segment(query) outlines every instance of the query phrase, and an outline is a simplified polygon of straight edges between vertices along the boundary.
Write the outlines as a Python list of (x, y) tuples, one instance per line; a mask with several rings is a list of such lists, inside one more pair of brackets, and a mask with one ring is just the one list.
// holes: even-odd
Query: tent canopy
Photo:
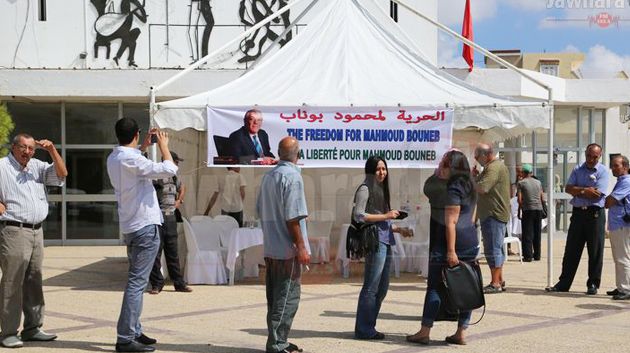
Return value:
[(321, 7), (319, 13), (302, 32), (280, 50), (240, 78), (216, 89), (185, 98), (159, 103), (154, 119), (159, 127), (177, 130), (192, 128), (202, 131), (206, 129), (206, 107), (259, 106), (295, 107), (300, 106), (397, 106), (450, 107), (455, 109), (455, 129), (477, 127), (483, 129), (500, 128), (514, 134), (540, 128), (549, 128), (549, 107), (538, 101), (521, 101), (511, 100), (473, 87), (432, 65), (396, 23), (372, 0), (331, 0)]

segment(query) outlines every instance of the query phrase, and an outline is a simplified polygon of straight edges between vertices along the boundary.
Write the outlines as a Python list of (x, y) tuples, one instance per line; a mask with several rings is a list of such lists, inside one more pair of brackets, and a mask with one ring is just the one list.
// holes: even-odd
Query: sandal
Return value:
[(462, 345), (466, 345), (467, 343), (463, 340), (458, 339), (453, 335), (451, 336), (447, 336), (445, 339), (446, 342), (450, 344)]
[(502, 293), (502, 287), (496, 287), (491, 284), (489, 284), (483, 288), (483, 292), (486, 294), (491, 294)]
[(284, 350), (286, 350), (290, 352), (303, 352), (303, 349), (294, 344), (290, 342), (288, 342), (289, 346)]

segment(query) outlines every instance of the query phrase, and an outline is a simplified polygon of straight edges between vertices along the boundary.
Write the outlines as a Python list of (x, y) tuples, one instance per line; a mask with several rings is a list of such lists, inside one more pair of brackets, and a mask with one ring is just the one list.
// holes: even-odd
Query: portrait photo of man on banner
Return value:
[(390, 161), (392, 167), (411, 168), (431, 168), (438, 164), (440, 156), (452, 146), (453, 109), (442, 107), (314, 107), (302, 106), (298, 107), (207, 107), (208, 153), (208, 166), (245, 165), (272, 165), (278, 163), (274, 152), (279, 141), (286, 136), (296, 137), (300, 144), (299, 164), (304, 167), (362, 167), (369, 156), (378, 155)]

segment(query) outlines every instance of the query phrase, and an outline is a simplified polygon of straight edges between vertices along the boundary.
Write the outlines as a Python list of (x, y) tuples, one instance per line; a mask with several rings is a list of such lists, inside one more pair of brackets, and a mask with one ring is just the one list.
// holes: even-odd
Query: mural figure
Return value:
[[(192, 62), (195, 62), (208, 54), (209, 39), (214, 26), (215, 22), (210, 3), (210, 0), (190, 0), (189, 10), (188, 29), (187, 33)], [(203, 16), (205, 23), (204, 32), (203, 30), (201, 45), (201, 55), (199, 55), (199, 44), (198, 31), (200, 19)], [(193, 25), (193, 6), (194, 8), (196, 2), (196, 18)]]
[[(287, 4), (289, 0), (241, 0), (239, 8), (239, 16), (242, 23), (249, 27), (251, 27)], [(240, 45), (240, 49), (245, 55), (237, 61), (243, 63), (256, 60), (260, 55), (268, 39), (272, 42), (276, 40), (280, 35), (271, 28), (272, 24), (268, 23), (243, 40)], [(284, 28), (278, 29), (280, 33), (290, 25), (290, 10), (280, 15), (271, 22), (277, 24), (281, 22)], [(288, 32), (285, 38), (279, 41), (279, 46), (283, 46), (292, 39), (292, 32)]]
[(136, 42), (141, 32), (140, 28), (133, 28), (134, 17), (145, 23), (147, 22), (147, 15), (145, 9), (145, 0), (141, 3), (137, 0), (120, 0), (120, 12), (115, 12), (113, 0), (90, 0), (99, 15), (94, 24), (96, 35), (94, 46), (94, 57), (98, 58), (98, 49), (102, 46), (106, 46), (106, 58), (109, 59), (111, 42), (116, 39), (121, 39), (120, 46), (113, 60), (118, 65), (123, 54), (128, 48), (128, 67), (137, 67), (134, 60)]

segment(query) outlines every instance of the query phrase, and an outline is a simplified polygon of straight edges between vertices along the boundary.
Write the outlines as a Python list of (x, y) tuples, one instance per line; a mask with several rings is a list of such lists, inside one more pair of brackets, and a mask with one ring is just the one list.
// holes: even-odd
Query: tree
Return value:
[(7, 155), (10, 150), (4, 146), (9, 144), (9, 138), (15, 127), (13, 120), (9, 111), (8, 110), (6, 103), (0, 103), (0, 147), (0, 157), (3, 157)]

